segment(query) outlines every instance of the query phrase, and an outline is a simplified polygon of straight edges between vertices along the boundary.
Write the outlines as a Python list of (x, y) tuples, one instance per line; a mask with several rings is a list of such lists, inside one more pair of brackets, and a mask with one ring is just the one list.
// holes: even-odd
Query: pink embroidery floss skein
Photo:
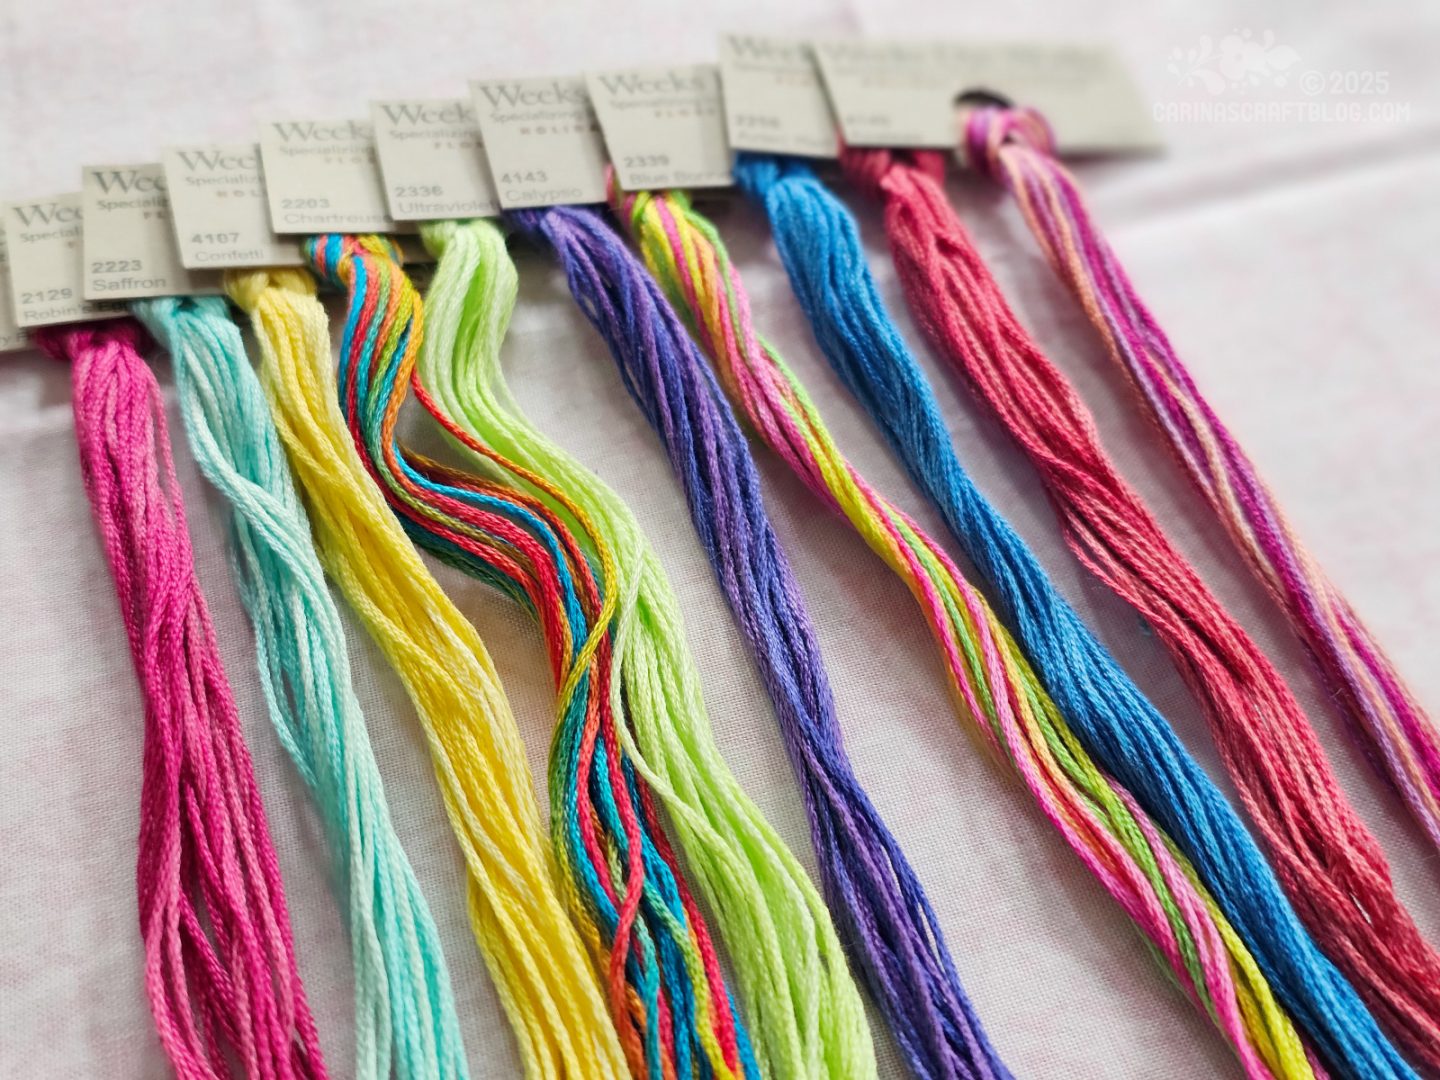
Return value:
[(1256, 574), (1289, 619), (1343, 713), (1364, 740), (1371, 759), (1392, 784), (1432, 843), (1440, 849), (1440, 728), (1417, 702), (1376, 640), (1303, 545), (1241, 446), (1210, 406), (1153, 315), (1138, 296), (1126, 272), (1090, 214), (1075, 178), (1057, 157), (1050, 126), (1035, 110), (986, 107), (969, 111), (963, 123), (964, 156), (979, 172), (1009, 189), (1052, 268), (1075, 295), (1115, 361), (1129, 377), (1145, 408)]
[(1069, 546), (1082, 563), (1147, 620), (1203, 708), (1217, 747), (1249, 815), (1260, 831), (1284, 889), (1323, 950), (1350, 979), (1380, 1021), (1428, 1076), (1440, 1076), (1440, 955), (1424, 936), (1397, 894), (1384, 853), (1343, 792), (1315, 732), (1284, 679), (1240, 624), (1229, 614), (1105, 453), (1093, 417), (1063, 373), (1051, 362), (1015, 316), (948, 200), (943, 185), (944, 160), (938, 153), (847, 149), (841, 159), (847, 177), (883, 204), (886, 231), (908, 304), (941, 359), (957, 373), (1018, 444), (1045, 483)]
[(251, 1080), (323, 1080), (326, 1073), (311, 1013), (298, 975), (284, 893), (249, 755), (196, 572), (158, 384), (138, 351), (143, 339), (139, 326), (129, 320), (45, 329), (35, 339), (48, 354), (72, 364), (73, 407), (84, 482), (111, 569), (146, 705), (137, 885), (145, 958), (145, 982), (161, 1043), (180, 1080), (216, 1080), (233, 1074), (232, 1062)]

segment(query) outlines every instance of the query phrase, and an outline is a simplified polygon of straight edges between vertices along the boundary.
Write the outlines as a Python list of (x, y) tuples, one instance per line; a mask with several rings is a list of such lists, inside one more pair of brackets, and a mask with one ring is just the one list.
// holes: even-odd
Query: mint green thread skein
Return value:
[[(825, 903), (792, 853), (741, 789), (714, 741), (674, 595), (657, 557), (621, 497), (532, 426), (514, 402), (500, 368), (500, 347), (514, 307), (518, 278), (501, 230), (487, 220), (422, 225), (422, 237), (440, 261), (426, 299), (427, 327), (418, 367), (423, 385), (451, 419), (506, 457), (558, 485), (589, 516), (613, 550), (618, 580), (605, 583), (619, 598), (614, 637), (616, 712), (632, 721), (619, 729), (638, 770), (662, 799), (727, 952), (762, 1073), (777, 1080), (866, 1080), (877, 1075), (874, 1049), (862, 1002)], [(477, 469), (493, 472), (491, 463), (461, 447)]]
[(450, 981), (433, 918), (395, 832), (352, 679), (343, 626), (328, 587), (269, 407), (223, 297), (200, 297), (139, 301), (131, 307), (171, 356), (188, 440), (205, 477), (229, 502), (232, 565), (254, 632), (264, 695), (278, 736), (322, 813), (327, 838), (337, 865), (351, 940), (355, 987), (355, 1075), (358, 1080), (466, 1080), (468, 1073)]

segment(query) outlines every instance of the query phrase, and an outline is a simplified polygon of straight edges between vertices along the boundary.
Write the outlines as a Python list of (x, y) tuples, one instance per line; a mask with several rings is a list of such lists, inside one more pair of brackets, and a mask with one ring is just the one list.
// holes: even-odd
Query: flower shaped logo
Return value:
[(1231, 90), (1243, 91), (1263, 85), (1285, 87), (1288, 72), (1299, 60), (1297, 52), (1288, 46), (1276, 44), (1274, 32), (1267, 30), (1257, 37), (1248, 28), (1228, 34), (1216, 41), (1207, 35), (1201, 37), (1196, 46), (1186, 49), (1177, 46), (1172, 50), (1167, 68), (1182, 86), (1201, 87), (1211, 95), (1219, 95)]

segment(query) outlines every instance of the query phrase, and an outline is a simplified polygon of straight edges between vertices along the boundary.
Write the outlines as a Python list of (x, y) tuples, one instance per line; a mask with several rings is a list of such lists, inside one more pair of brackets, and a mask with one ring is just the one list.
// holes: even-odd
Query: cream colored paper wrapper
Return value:
[(487, 166), (473, 103), (464, 99), (407, 99), (372, 103), (371, 111), (377, 152), (390, 214), (397, 221), (427, 221), (492, 216), (501, 210)]
[(84, 294), (88, 300), (127, 299), (214, 294), (222, 291), (218, 271), (187, 270), (182, 262), (172, 224), (172, 212), (163, 166), (155, 164), (87, 166), (82, 171)]
[(414, 232), (414, 226), (397, 223), (389, 213), (376, 153), (373, 130), (368, 120), (317, 121), (303, 120), (272, 120), (261, 126), (260, 143), (271, 228), (281, 235), (335, 233), (381, 233)]
[(1013, 104), (1038, 108), (1053, 126), (1061, 150), (1072, 153), (1113, 153), (1154, 151), (1161, 145), (1152, 117), (1123, 63), (1112, 50), (1100, 46), (1060, 43), (1013, 42), (917, 43), (873, 41), (816, 42), (815, 49), (825, 84), (847, 144), (862, 147), (953, 149), (959, 141), (957, 97), (968, 92), (989, 92)]
[(271, 228), (258, 144), (208, 144), (169, 148), (161, 155), (169, 190), (173, 224), (182, 264), (189, 269), (286, 267), (303, 264), (297, 240), (277, 235)]
[(625, 190), (726, 187), (733, 183), (732, 158), (726, 135), (718, 67), (712, 64), (636, 69), (587, 74), (586, 83), (618, 181)]
[(839, 149), (838, 127), (810, 44), (801, 40), (729, 33), (720, 37), (720, 67), (729, 144), (737, 150), (835, 159)]
[(500, 203), (505, 209), (605, 202), (605, 148), (583, 78), (558, 78), (473, 81), (472, 94), (490, 171)]
[(0, 352), (14, 351), (27, 347), (28, 339), (15, 320), (10, 284), (7, 249), (4, 230), (0, 228)]
[(117, 301), (93, 302), (84, 300), (84, 269), (82, 243), (83, 214), (79, 192), (37, 200), (10, 203), (5, 206), (4, 217), (15, 322), (21, 329), (115, 317), (124, 314), (124, 304)]

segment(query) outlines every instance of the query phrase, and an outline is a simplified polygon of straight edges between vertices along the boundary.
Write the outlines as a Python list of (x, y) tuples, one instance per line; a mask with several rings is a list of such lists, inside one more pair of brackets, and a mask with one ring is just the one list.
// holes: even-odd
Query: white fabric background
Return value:
[[(267, 110), (359, 115), (374, 96), (458, 94), (477, 73), (565, 73), (590, 64), (709, 59), (717, 30), (1080, 36), (1116, 43), (1153, 101), (1192, 96), (1167, 69), (1172, 50), (1248, 28), (1296, 50), (1300, 69), (1389, 71), (1392, 101), (1412, 103), (1409, 123), (1169, 124), (1166, 157), (1082, 167), (1100, 220), (1212, 400), (1247, 445), (1302, 531), (1431, 709), (1440, 708), (1440, 667), (1432, 660), (1440, 611), (1437, 321), (1440, 158), (1436, 10), (1420, 0), (1385, 5), (1206, 2), (1134, 8), (1117, 2), (981, 5), (873, 0), (734, 0), (711, 8), (646, 0), (609, 4), (156, 0), (123, 5), (4, 0), (0, 14), (0, 198), (74, 189), (81, 163), (153, 159), (166, 142), (247, 138)], [(41, 1078), (166, 1076), (141, 989), (133, 881), (141, 718), (125, 640), (78, 476), (65, 370), (33, 353), (0, 360), (0, 561), (11, 567), (0, 625), (0, 679), (7, 706), (0, 752), (0, 1075)], [(963, 980), (1017, 1077), (1183, 1077), (1238, 1074), (1223, 1043), (1160, 974), (1136, 934), (1013, 784), (959, 728), (928, 639), (908, 596), (841, 522), (817, 515), (805, 492), (762, 453), (768, 503), (819, 628), (856, 769), (909, 853), (939, 911)], [(520, 250), (523, 291), (505, 360), (531, 415), (630, 499), (674, 579), (722, 748), (749, 791), (808, 862), (807, 828), (769, 709), (656, 444), (552, 266), (538, 251)], [(1136, 412), (1075, 308), (1050, 280), (1013, 208), (977, 185), (957, 182), (954, 195), (1023, 316), (1098, 413), (1105, 442), (1205, 574), (1294, 681), (1348, 791), (1390, 854), (1400, 890), (1429, 934), (1440, 940), (1437, 862), (1363, 763), (1307, 672), (1297, 647)], [(173, 420), (200, 567), (249, 733), (288, 887), (302, 968), (335, 1076), (351, 1069), (349, 957), (315, 817), (263, 714), (249, 630), (227, 573), (221, 503), (197, 475)], [(441, 923), (476, 1077), (517, 1076), (511, 1040), (464, 921), (460, 868), (407, 698), (366, 639), (353, 632), (356, 673), (399, 830)], [(965, 463), (1216, 776), (1214, 747), (1169, 662), (1128, 611), (1081, 572), (1063, 548), (1038, 483), (1018, 455), (925, 353)], [(941, 536), (939, 526), (816, 353), (756, 213), (738, 203), (719, 218), (753, 294), (758, 320), (807, 381), (846, 451), (877, 484)], [(495, 653), (540, 776), (552, 701), (536, 630), (503, 599), (457, 574), (436, 572)], [(863, 216), (874, 265), (888, 296), (899, 301), (874, 215)], [(903, 1075), (877, 1023), (885, 1077)]]

